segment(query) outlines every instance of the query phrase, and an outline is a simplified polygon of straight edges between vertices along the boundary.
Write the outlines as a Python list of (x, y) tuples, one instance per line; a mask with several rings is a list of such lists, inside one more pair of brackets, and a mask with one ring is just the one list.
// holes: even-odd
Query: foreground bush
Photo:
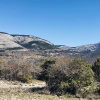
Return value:
[(19, 61), (15, 60), (9, 60), (11, 61), (7, 61), (2, 64), (2, 66), (0, 66), (1, 68), (0, 69), (1, 69), (0, 73), (1, 77), (7, 80), (19, 80), (19, 76), (21, 76), (25, 74), (31, 75), (31, 73), (33, 70), (32, 65), (30, 63), (26, 62), (22, 62), (18, 60)]
[(98, 58), (97, 59), (92, 66), (93, 72), (94, 70), (96, 80), (99, 81), (100, 81), (100, 57)]
[(54, 63), (55, 65), (56, 60), (54, 59), (46, 59), (46, 61), (45, 59), (41, 65), (40, 65), (43, 70), (42, 70), (40, 75), (39, 75), (38, 79), (45, 81), (49, 80), (48, 79), (48, 71), (47, 73), (48, 68), (50, 68)]
[(24, 74), (20, 76), (19, 79), (21, 82), (27, 83), (31, 83), (32, 81), (32, 76), (27, 74)]
[(100, 83), (97, 87), (97, 92), (100, 96)]
[(59, 59), (54, 63), (56, 64), (51, 64), (53, 65), (46, 70), (47, 72), (46, 77), (49, 79), (45, 81), (47, 82), (50, 92), (51, 91), (52, 94), (55, 94), (60, 95), (68, 93), (72, 94), (76, 94), (77, 90), (80, 88), (88, 86), (92, 84), (94, 80), (94, 74), (92, 70), (86, 61), (83, 60), (79, 58), (76, 58), (72, 60), (67, 59), (63, 58), (65, 59)]

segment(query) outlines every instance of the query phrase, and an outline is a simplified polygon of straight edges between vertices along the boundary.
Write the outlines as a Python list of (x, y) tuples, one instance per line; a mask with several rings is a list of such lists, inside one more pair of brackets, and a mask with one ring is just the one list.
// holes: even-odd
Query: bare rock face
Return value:
[(1, 51), (2, 49), (6, 50), (4, 49), (11, 50), (23, 50), (21, 51), (25, 50), (29, 50), (38, 49), (38, 50), (43, 49), (41, 50), (48, 49), (53, 49), (57, 47), (55, 46), (51, 43), (47, 41), (33, 36), (27, 35), (13, 35), (2, 32), (0, 32), (0, 47)]
[(9, 35), (10, 34), (5, 34), (0, 32), (0, 48), (3, 49), (10, 48), (21, 47), (22, 49), (22, 46), (18, 44), (15, 42), (14, 43), (14, 39), (13, 36)]

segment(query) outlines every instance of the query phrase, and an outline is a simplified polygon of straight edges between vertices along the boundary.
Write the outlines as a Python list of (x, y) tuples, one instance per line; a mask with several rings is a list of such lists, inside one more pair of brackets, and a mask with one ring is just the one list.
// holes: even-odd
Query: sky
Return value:
[(49, 41), (56, 45), (64, 45), (73, 47), (78, 46), (89, 44), (92, 44), (100, 42), (100, 0), (0, 0), (0, 31), (5, 32), (12, 34), (20, 34), (36, 36)]

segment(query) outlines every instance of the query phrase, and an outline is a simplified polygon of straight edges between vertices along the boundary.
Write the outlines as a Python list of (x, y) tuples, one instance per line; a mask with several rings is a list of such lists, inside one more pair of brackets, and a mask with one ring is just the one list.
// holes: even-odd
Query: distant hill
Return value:
[(93, 51), (100, 51), (100, 43), (96, 43), (98, 44), (92, 44), (80, 46), (74, 47), (63, 46), (59, 46), (60, 49), (65, 50), (69, 52), (76, 53), (87, 53)]
[(73, 58), (71, 57), (81, 57), (81, 58), (86, 60), (87, 61), (91, 63), (93, 61), (97, 59), (97, 57), (100, 57), (100, 43), (95, 43), (97, 44), (92, 44), (80, 46), (74, 47), (63, 46), (62, 44), (62, 46), (58, 46), (61, 50), (66, 51), (69, 56), (69, 57)]
[(19, 50), (23, 51), (32, 50), (42, 50), (49, 49), (53, 49), (57, 48), (55, 45), (50, 42), (40, 38), (34, 36), (26, 35), (19, 35), (9, 34), (4, 32), (0, 32), (0, 50)]

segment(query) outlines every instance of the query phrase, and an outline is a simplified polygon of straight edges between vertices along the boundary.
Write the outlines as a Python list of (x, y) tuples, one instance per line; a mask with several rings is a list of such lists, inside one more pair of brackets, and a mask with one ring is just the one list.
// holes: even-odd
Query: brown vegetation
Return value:
[[(45, 93), (48, 91), (50, 91), (51, 94), (60, 96), (61, 95), (71, 94), (72, 95), (75, 97), (88, 97), (93, 94), (94, 95), (100, 95), (100, 88), (99, 84), (100, 84), (98, 80), (97, 81), (97, 76), (95, 79), (94, 72), (96, 76), (96, 71), (92, 70), (94, 65), (96, 69), (97, 68), (100, 68), (95, 66), (97, 65), (95, 64), (97, 61), (92, 65), (88, 64), (89, 63), (84, 60), (83, 60), (80, 58), (75, 58), (71, 59), (63, 57), (55, 58), (51, 57), (53, 58), (48, 59), (42, 58), (41, 60), (41, 58), (33, 62), (28, 60), (23, 59), (21, 60), (18, 59), (10, 60), (5, 59), (7, 60), (1, 58), (0, 63), (0, 78), (2, 79), (11, 80), (15, 81), (15, 80), (23, 82), (27, 82), (28, 83), (32, 82), (32, 79), (38, 79), (46, 81), (48, 88), (45, 88), (47, 89), (42, 91), (40, 90), (39, 89), (39, 93)], [(98, 65), (99, 67), (99, 64)]]

